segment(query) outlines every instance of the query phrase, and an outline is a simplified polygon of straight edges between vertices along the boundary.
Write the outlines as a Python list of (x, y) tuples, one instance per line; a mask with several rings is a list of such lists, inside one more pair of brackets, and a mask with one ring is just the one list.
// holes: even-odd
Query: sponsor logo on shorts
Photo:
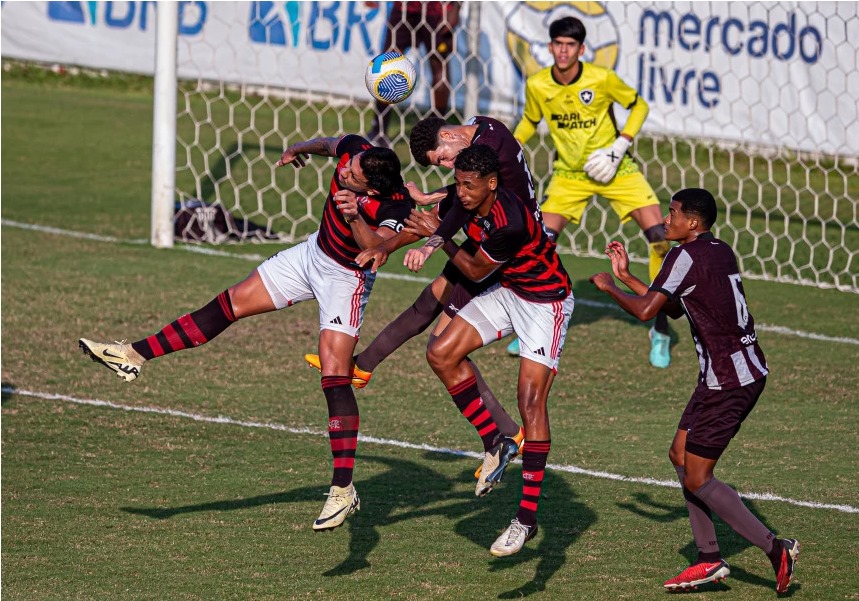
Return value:
[(751, 333), (751, 334), (741, 337), (740, 342), (745, 345), (749, 346), (757, 342), (757, 337), (756, 332)]

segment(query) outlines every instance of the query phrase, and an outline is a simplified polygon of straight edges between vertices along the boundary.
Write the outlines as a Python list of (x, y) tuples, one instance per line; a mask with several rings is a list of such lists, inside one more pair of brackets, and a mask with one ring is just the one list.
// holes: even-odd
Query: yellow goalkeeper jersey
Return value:
[[(587, 63), (580, 63), (581, 67), (577, 78), (568, 85), (559, 84), (552, 75), (552, 66), (543, 69), (527, 79), (523, 117), (515, 129), (514, 136), (524, 145), (534, 134), (540, 121), (545, 118), (556, 149), (555, 170), (581, 172), (586, 161), (594, 150), (610, 146), (618, 135), (612, 105), (616, 102), (631, 111), (621, 133), (634, 137), (640, 130), (649, 111), (647, 103), (612, 70)], [(627, 157), (623, 162), (628, 163), (632, 160)]]

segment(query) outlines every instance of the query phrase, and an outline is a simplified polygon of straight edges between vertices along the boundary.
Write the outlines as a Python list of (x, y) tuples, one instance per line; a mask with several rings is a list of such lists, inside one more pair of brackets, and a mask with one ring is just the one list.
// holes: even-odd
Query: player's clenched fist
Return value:
[(414, 249), (409, 249), (406, 253), (404, 259), (404, 264), (411, 272), (418, 272), (422, 269), (427, 259), (433, 254), (433, 249), (423, 245), (422, 247)]

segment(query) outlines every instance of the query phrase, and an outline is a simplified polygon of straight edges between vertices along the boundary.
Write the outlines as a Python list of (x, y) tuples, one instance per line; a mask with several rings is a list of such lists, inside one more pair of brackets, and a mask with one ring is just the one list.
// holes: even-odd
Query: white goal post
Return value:
[[(467, 2), (463, 4), (447, 75), (452, 92), (447, 120), (460, 123), (475, 112), (499, 118), (513, 128), (521, 115), (525, 76), (546, 65), (547, 22), (570, 13), (582, 19), (588, 30), (585, 60), (614, 68), (650, 105), (650, 116), (631, 150), (664, 206), (677, 188), (696, 186), (709, 188), (723, 203), (716, 234), (736, 249), (744, 277), (826, 287), (859, 293), (859, 7), (859, 2)], [(370, 130), (375, 109), (363, 83), (364, 65), (382, 48), (389, 2), (158, 2), (151, 242), (158, 247), (172, 245), (176, 207), (198, 207), (200, 217), (181, 239), (204, 242), (299, 241), (317, 228), (332, 161), (313, 158), (302, 171), (273, 168), (285, 145), (303, 139)], [(608, 240), (623, 239), (636, 261), (647, 261), (647, 243), (634, 223), (621, 224), (605, 200), (594, 198), (579, 225), (570, 224), (558, 244), (562, 252), (601, 258)], [(418, 89), (409, 100), (393, 107), (388, 137), (404, 164), (404, 177), (426, 188), (451, 181), (449, 172), (418, 167), (410, 157), (407, 141), (412, 124), (430, 112), (431, 80), (426, 51), (408, 52), (421, 73)], [(541, 193), (551, 177), (552, 142), (542, 128), (526, 148)], [(227, 232), (215, 231), (215, 206), (228, 213)]]
[(176, 158), (176, 57), (178, 30), (178, 3), (171, 0), (162, 0), (157, 5), (157, 12), (153, 115), (153, 143), (151, 209), (151, 244), (158, 248), (168, 248), (174, 245), (174, 213)]

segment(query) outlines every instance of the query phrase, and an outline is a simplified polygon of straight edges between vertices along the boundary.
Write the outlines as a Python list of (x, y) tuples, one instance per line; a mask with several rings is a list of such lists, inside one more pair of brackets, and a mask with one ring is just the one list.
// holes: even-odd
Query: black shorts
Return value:
[(764, 389), (766, 382), (765, 377), (748, 385), (730, 390), (713, 390), (700, 383), (695, 390), (680, 419), (678, 429), (687, 431), (685, 451), (708, 459), (717, 460), (727, 447), (731, 440), (738, 432), (743, 422), (754, 407)]
[(405, 13), (395, 10), (390, 13), (385, 43), (386, 49), (394, 49), (402, 53), (412, 47), (419, 48), (423, 46), (430, 58), (444, 58), (453, 52), (453, 32), (447, 27), (442, 24), (442, 17), (438, 15), (428, 15), (424, 16), (419, 13)]
[(492, 274), (481, 282), (475, 282), (466, 277), (451, 261), (448, 261), (443, 270), (442, 275), (454, 286), (444, 307), (444, 313), (449, 317), (453, 318), (473, 298), (493, 286), (498, 282), (498, 278), (497, 271)]

